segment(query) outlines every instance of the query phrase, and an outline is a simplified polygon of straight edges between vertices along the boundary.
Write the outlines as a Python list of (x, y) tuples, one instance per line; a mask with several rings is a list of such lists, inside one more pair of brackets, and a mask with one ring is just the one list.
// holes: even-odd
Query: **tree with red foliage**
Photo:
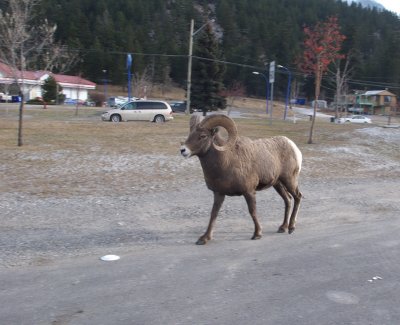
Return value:
[(329, 17), (326, 21), (317, 23), (313, 28), (307, 27), (304, 28), (305, 35), (303, 56), (300, 67), (303, 72), (314, 75), (315, 79), (315, 96), (312, 120), (308, 142), (309, 144), (313, 143), (313, 136), (316, 112), (318, 100), (320, 93), (321, 83), (323, 74), (327, 71), (328, 67), (333, 61), (345, 57), (340, 52), (345, 36), (340, 33), (340, 30), (337, 17)]

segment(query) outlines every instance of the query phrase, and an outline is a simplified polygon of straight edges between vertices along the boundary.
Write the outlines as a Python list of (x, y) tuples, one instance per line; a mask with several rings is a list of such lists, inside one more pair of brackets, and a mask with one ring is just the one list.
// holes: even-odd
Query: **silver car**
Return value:
[(368, 123), (372, 123), (371, 119), (365, 116), (361, 115), (354, 115), (348, 118), (344, 118), (344, 122), (349, 123), (363, 123), (361, 124)]
[(172, 113), (172, 109), (168, 103), (163, 101), (147, 100), (142, 100), (138, 101), (131, 101), (116, 107), (105, 112), (101, 115), (103, 121), (110, 121), (114, 122), (127, 121), (150, 121), (158, 123), (162, 123), (173, 119)]

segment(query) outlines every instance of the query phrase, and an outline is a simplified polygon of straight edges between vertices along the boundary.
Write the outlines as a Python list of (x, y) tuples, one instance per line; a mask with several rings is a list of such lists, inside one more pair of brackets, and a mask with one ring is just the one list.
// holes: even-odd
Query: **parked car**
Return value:
[(346, 123), (372, 123), (371, 119), (365, 116), (361, 115), (353, 115), (353, 116), (346, 118), (345, 118), (342, 120)]
[(76, 99), (73, 99), (67, 98), (64, 100), (64, 104), (67, 105), (76, 105)]
[(95, 102), (88, 100), (83, 103), (84, 106), (93, 107), (95, 106)]
[[(185, 113), (186, 111), (187, 106), (187, 102), (185, 101), (174, 101), (176, 102), (171, 102), (170, 105), (174, 113), (176, 112), (179, 113)], [(190, 113), (196, 112), (197, 111), (195, 108), (191, 107), (190, 109)]]
[(173, 119), (173, 114), (172, 110), (170, 106), (167, 102), (162, 101), (144, 100), (138, 101), (131, 101), (104, 112), (101, 117), (103, 121), (113, 121), (111, 122), (129, 121), (131, 120), (138, 121), (142, 120), (155, 122), (158, 123), (162, 123)]
[(171, 108), (174, 113), (177, 112), (185, 112), (186, 110), (186, 102), (182, 101), (178, 101), (174, 102), (171, 102), (170, 104)]
[(84, 103), (84, 101), (79, 99), (75, 99), (67, 98), (64, 100), (64, 104), (67, 105), (83, 105)]
[(117, 97), (112, 97), (108, 98), (107, 103), (107, 105), (111, 107), (115, 107), (119, 105), (124, 104), (127, 102), (128, 102), (128, 97), (125, 97), (119, 96)]
[[(129, 99), (128, 97), (118, 96), (116, 97), (109, 97), (107, 101), (107, 105), (111, 107), (115, 107), (126, 103), (130, 100)], [(140, 98), (135, 97), (131, 97), (131, 101), (133, 101), (140, 100)]]
[(12, 97), (11, 95), (5, 94), (1, 92), (0, 93), (0, 102), (10, 102), (12, 101)]

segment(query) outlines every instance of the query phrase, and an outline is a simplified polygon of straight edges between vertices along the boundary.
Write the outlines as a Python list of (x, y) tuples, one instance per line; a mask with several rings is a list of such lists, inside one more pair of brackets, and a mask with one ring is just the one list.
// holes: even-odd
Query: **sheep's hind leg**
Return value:
[(289, 226), (289, 215), (291, 207), (291, 196), (284, 186), (281, 182), (279, 182), (273, 186), (274, 188), (284, 201), (285, 205), (284, 219), (282, 224), (278, 229), (277, 233), (285, 233), (287, 230)]
[(214, 201), (211, 213), (211, 215), (208, 227), (205, 233), (200, 237), (196, 243), (198, 245), (205, 245), (208, 241), (212, 239), (212, 234), (214, 225), (219, 211), (225, 198), (225, 195), (224, 195), (214, 192)]
[(297, 180), (293, 182), (284, 182), (283, 184), (286, 189), (290, 194), (293, 197), (294, 201), (293, 209), (290, 217), (288, 229), (288, 233), (290, 234), (294, 232), (295, 230), (295, 226), (297, 215), (299, 209), (302, 196), (302, 194), (299, 189), (297, 184)]
[(249, 212), (253, 220), (255, 227), (254, 236), (250, 239), (254, 240), (259, 239), (262, 237), (262, 228), (258, 220), (256, 210), (256, 197), (255, 193), (245, 193), (244, 196), (246, 200), (248, 207)]
[(289, 234), (293, 233), (295, 229), (295, 225), (298, 211), (299, 209), (302, 196), (302, 194), (299, 190), (297, 186), (293, 192), (291, 192), (291, 193), (294, 199), (294, 205), (292, 213), (290, 218), (289, 227)]

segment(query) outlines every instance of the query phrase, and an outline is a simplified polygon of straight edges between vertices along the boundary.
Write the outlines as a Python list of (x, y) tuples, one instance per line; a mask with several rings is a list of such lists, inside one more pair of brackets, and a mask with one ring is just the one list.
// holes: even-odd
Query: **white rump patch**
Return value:
[(294, 142), (288, 138), (287, 138), (295, 153), (297, 163), (298, 163), (299, 168), (299, 172), (300, 172), (302, 165), (302, 154), (300, 150)]

